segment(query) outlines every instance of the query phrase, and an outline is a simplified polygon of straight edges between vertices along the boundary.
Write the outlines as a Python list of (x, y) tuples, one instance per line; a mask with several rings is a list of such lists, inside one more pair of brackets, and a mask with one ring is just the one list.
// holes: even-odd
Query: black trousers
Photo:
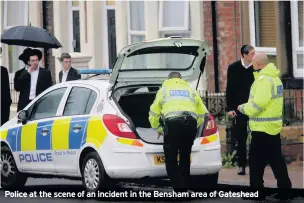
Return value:
[[(197, 123), (196, 119), (190, 116), (183, 117), (179, 117), (168, 119), (166, 119), (164, 133), (164, 150), (166, 163), (166, 167), (167, 173), (169, 177), (172, 182), (173, 187), (175, 191), (187, 191), (189, 187), (190, 171), (190, 158), (192, 146), (197, 132)], [(177, 158), (179, 153), (179, 164)]]
[(6, 107), (1, 106), (1, 126), (9, 120), (10, 114), (10, 106), (6, 106)]
[(235, 123), (233, 131), (235, 134), (235, 139), (237, 143), (236, 149), (237, 151), (237, 160), (239, 167), (246, 167), (247, 163), (247, 146), (246, 144), (248, 136), (247, 126), (248, 124), (248, 117), (245, 115), (239, 112), (238, 113), (235, 119), (236, 119), (236, 123)]
[(252, 131), (252, 137), (249, 154), (250, 181), (250, 186), (254, 188), (263, 188), (264, 184), (263, 177), (265, 168), (268, 163), (271, 167), (275, 177), (277, 180), (277, 184), (278, 188), (290, 189), (292, 186), (291, 182), (289, 178), (287, 167), (284, 160), (281, 149), (281, 143), (280, 134), (275, 136), (267, 134), (263, 132), (256, 132)]

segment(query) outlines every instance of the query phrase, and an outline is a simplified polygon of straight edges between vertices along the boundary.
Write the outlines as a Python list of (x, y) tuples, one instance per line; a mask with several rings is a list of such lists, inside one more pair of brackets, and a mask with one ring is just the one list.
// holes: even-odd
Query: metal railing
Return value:
[[(284, 125), (298, 124), (302, 125), (303, 121), (303, 90), (284, 90), (284, 102), (283, 117)], [(226, 108), (226, 97), (225, 93), (216, 93), (208, 91), (200, 92), (200, 96), (201, 96), (204, 103), (208, 109), (214, 116), (216, 118), (217, 124), (224, 125), (227, 123), (228, 119)], [(13, 78), (11, 78), (10, 83), (12, 101), (15, 105), (18, 101), (19, 93), (14, 90)]]
[[(303, 90), (286, 90), (285, 89), (284, 94), (283, 118), (284, 125), (294, 125), (298, 124), (302, 125), (303, 121)], [(224, 125), (228, 122), (228, 118), (226, 110), (226, 97), (225, 93), (215, 93), (207, 91), (203, 92), (200, 92), (201, 98), (202, 96), (203, 101), (207, 108), (215, 117), (218, 124), (222, 124)]]

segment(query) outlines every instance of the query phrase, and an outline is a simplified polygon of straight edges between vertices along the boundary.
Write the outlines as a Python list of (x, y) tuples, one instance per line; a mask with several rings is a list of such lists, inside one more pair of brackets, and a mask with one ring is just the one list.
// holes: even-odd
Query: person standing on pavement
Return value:
[[(169, 74), (168, 79), (163, 84), (160, 90), (158, 90), (156, 97), (150, 108), (149, 116), (149, 120), (152, 128), (156, 130), (158, 134), (164, 136), (164, 150), (166, 167), (167, 173), (173, 184), (174, 191), (187, 191), (189, 187), (190, 167), (190, 158), (192, 146), (196, 136), (198, 127), (203, 121), (204, 115), (208, 112), (201, 98), (196, 90), (192, 89), (189, 84), (181, 78), (181, 74), (178, 72), (173, 72)], [(180, 158), (178, 167), (178, 152)], [(161, 118), (162, 125), (159, 123)]]
[[(1, 66), (1, 126), (9, 120), (10, 112), (10, 107), (12, 102), (11, 97), (10, 91), (9, 76), (7, 68), (6, 68), (3, 66)], [(0, 46), (0, 56), (2, 56), (2, 49)]]
[(79, 71), (72, 67), (71, 66), (72, 60), (71, 56), (67, 53), (63, 53), (61, 56), (60, 60), (61, 60), (63, 66), (63, 70), (59, 72), (59, 81), (60, 83), (63, 82), (75, 80), (81, 79), (81, 75), (80, 75)]
[(20, 92), (18, 101), (17, 112), (18, 112), (24, 108), (37, 96), (48, 88), (53, 85), (52, 79), (50, 71), (44, 68), (39, 67), (39, 62), (42, 57), (42, 52), (37, 49), (27, 49), (27, 51), (23, 52), (21, 59), (27, 61), (28, 66), (20, 70), (15, 73), (14, 82), (14, 87), (17, 92)]
[(247, 128), (248, 120), (248, 116), (244, 115), (237, 111), (237, 107), (241, 104), (247, 102), (249, 97), (250, 88), (254, 81), (253, 70), (254, 72), (251, 62), (252, 58), (255, 53), (255, 48), (249, 45), (243, 45), (240, 50), (242, 55), (241, 59), (229, 65), (227, 73), (226, 99), (228, 116), (229, 116), (235, 119), (235, 123), (233, 125), (232, 135), (234, 139), (237, 143), (237, 160), (239, 167), (238, 175), (245, 175), (247, 171), (245, 171), (247, 163), (247, 154), (246, 143), (248, 135)]
[(250, 91), (250, 96), (249, 101), (238, 106), (238, 110), (249, 117), (249, 124), (252, 137), (249, 155), (250, 181), (250, 186), (253, 188), (263, 188), (263, 175), (265, 166), (269, 163), (277, 180), (277, 184), (278, 188), (291, 189), (292, 185), (290, 181), (286, 164), (281, 151), (281, 144), (280, 133), (282, 129), (283, 121), (282, 122), (283, 108), (283, 85), (279, 77), (280, 72), (273, 63), (269, 63), (268, 60), (267, 55), (263, 54), (257, 54), (253, 59), (252, 63), (255, 70), (261, 70), (254, 73), (255, 80)]

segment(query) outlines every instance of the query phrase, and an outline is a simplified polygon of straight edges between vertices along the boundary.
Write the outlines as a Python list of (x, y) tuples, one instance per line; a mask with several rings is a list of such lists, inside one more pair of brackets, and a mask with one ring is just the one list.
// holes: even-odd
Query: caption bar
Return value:
[(111, 191), (103, 192), (99, 191), (95, 192), (87, 192), (83, 191), (79, 192), (55, 192), (37, 191), (29, 192), (9, 191), (5, 191), (5, 197), (10, 198), (32, 198), (36, 197), (45, 198), (76, 198), (74, 197), (83, 198), (176, 198), (174, 197), (181, 198), (223, 198), (232, 197), (234, 198), (239, 197), (243, 198), (244, 197), (259, 197), (259, 192), (247, 192), (239, 191), (241, 192), (223, 191), (199, 192), (194, 192), (190, 193), (186, 192), (176, 192), (172, 191), (168, 192), (160, 191), (127, 191), (121, 192)]

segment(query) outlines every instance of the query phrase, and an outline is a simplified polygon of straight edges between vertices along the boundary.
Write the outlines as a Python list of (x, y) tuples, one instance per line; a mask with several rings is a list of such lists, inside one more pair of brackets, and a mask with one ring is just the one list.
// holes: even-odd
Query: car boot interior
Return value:
[(120, 97), (119, 104), (122, 109), (131, 119), (133, 123), (136, 127), (149, 128), (151, 127), (148, 119), (150, 107), (155, 99), (156, 93), (142, 93), (138, 94), (139, 93), (136, 94), (124, 95)]
[(158, 139), (157, 132), (152, 129), (149, 120), (149, 114), (150, 108), (156, 96), (157, 91), (160, 87), (148, 87), (140, 88), (136, 88), (128, 89), (129, 90), (120, 91), (120, 96), (116, 95), (116, 100), (123, 111), (124, 115), (125, 114), (131, 119), (134, 126), (137, 132), (142, 139), (148, 142), (155, 143), (161, 143), (163, 142), (162, 138)]

